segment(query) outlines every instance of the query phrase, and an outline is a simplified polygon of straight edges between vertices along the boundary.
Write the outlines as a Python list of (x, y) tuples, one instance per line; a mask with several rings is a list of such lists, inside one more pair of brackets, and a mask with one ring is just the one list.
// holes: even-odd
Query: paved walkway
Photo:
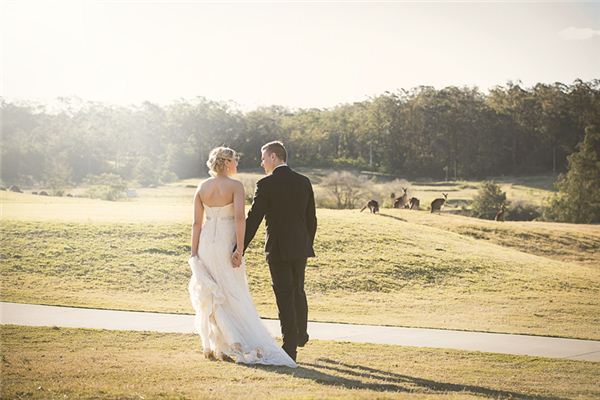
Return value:
[[(510, 354), (593, 361), (600, 362), (600, 341), (557, 338), (534, 336), (413, 328), (309, 322), (308, 331), (313, 339), (437, 348), (442, 348)], [(120, 311), (36, 305), (0, 302), (0, 323), (33, 326), (51, 326), (118, 330), (149, 331), (177, 333), (193, 333), (193, 315)], [(263, 320), (268, 329), (273, 336), (280, 336), (279, 320)]]

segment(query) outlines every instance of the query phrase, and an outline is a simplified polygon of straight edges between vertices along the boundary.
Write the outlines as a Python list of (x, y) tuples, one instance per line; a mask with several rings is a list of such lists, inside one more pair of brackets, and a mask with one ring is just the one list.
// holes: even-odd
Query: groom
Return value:
[(248, 247), (264, 217), (266, 221), (265, 255), (270, 269), (273, 288), (278, 308), (283, 341), (283, 348), (292, 359), (296, 360), (297, 347), (303, 347), (309, 339), (307, 331), (307, 315), (308, 311), (306, 295), (304, 289), (304, 281), (307, 258), (315, 256), (313, 248), (317, 225), (313, 190), (309, 179), (289, 168), (286, 163), (287, 153), (282, 143), (277, 140), (264, 145), (261, 149), (261, 164), (267, 176), (257, 182), (253, 202), (247, 216), (244, 249)]

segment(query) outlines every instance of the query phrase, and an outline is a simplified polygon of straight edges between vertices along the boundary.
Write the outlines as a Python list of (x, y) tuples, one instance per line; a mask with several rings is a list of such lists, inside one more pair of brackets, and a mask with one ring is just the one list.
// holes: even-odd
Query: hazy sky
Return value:
[(600, 3), (495, 3), (309, 2), (217, 3), (158, 1), (44, 1), (40, 2), (0, 0), (1, 48), (0, 64), (1, 80), (0, 95), (10, 98), (47, 100), (58, 96), (75, 95), (88, 100), (125, 104), (148, 100), (164, 104), (178, 98), (206, 97), (215, 100), (232, 100), (246, 110), (261, 105), (279, 104), (291, 107), (329, 107), (342, 103), (364, 100), (385, 91), (418, 86), (476, 85), (485, 90), (509, 80), (520, 80), (527, 85), (539, 82), (571, 82), (577, 78), (588, 80), (600, 77)]

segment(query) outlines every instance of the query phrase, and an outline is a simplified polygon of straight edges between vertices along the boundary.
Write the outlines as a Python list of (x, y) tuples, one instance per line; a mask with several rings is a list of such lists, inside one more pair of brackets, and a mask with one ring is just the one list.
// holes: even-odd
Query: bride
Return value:
[(238, 363), (251, 364), (280, 365), (296, 368), (298, 366), (273, 339), (260, 319), (252, 300), (247, 283), (245, 263), (240, 254), (231, 254), (236, 243), (238, 252), (244, 249), (245, 219), (244, 203), (245, 199), (244, 187), (241, 182), (231, 178), (237, 171), (237, 163), (238, 157), (235, 151), (226, 147), (217, 147), (211, 151), (207, 163), (211, 177), (199, 185), (194, 197), (194, 219), (192, 229), (191, 257), (188, 262), (193, 273), (188, 287), (191, 302), (195, 310), (195, 328), (200, 337), (204, 355), (210, 359), (232, 360)]

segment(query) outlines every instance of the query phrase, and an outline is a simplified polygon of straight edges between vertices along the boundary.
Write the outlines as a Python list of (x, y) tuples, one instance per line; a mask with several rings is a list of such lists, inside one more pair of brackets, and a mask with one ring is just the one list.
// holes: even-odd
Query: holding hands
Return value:
[(243, 256), (242, 251), (238, 250), (235, 250), (232, 255), (232, 259), (231, 257), (232, 263), (234, 268), (238, 268), (242, 263), (243, 259)]

